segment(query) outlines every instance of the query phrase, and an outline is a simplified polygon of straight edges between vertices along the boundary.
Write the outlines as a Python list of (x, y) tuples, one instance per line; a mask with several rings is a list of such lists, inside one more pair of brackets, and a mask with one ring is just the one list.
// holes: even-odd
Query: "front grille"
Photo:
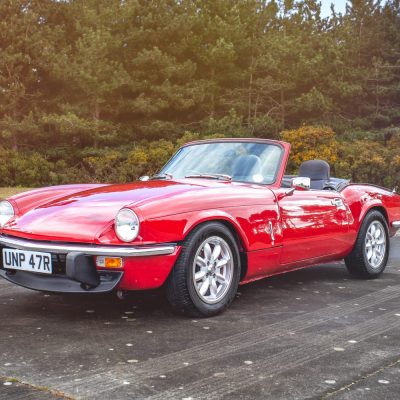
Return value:
[(66, 255), (64, 254), (52, 254), (52, 264), (53, 274), (61, 275), (65, 275), (66, 273)]
[[(52, 273), (56, 275), (66, 275), (66, 254), (51, 254), (52, 262)], [(0, 260), (0, 268), (4, 270), (2, 251), (3, 248), (11, 248), (13, 247), (8, 247), (0, 244), (0, 251), (1, 255)]]

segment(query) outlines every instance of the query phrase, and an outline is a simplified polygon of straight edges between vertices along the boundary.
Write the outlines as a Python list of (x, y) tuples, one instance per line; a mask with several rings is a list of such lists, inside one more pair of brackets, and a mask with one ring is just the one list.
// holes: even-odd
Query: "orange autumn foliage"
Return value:
[(303, 126), (299, 128), (291, 130), (286, 130), (281, 133), (281, 139), (291, 144), (291, 153), (288, 170), (292, 171), (297, 170), (301, 163), (308, 160), (317, 159), (321, 159), (325, 160), (332, 165), (338, 160), (338, 150), (339, 146), (337, 141), (335, 132), (331, 128), (323, 126)]

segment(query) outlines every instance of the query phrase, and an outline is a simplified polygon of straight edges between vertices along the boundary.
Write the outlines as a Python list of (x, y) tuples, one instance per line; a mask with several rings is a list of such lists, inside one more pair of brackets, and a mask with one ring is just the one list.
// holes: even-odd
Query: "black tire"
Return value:
[[(210, 222), (201, 225), (192, 231), (185, 239), (183, 243), (181, 253), (166, 283), (166, 292), (168, 300), (175, 311), (181, 314), (194, 317), (208, 317), (216, 315), (224, 311), (234, 299), (240, 280), (240, 256), (238, 246), (234, 237), (229, 229), (221, 223), (217, 222)], [(226, 292), (220, 300), (213, 304), (209, 304), (203, 300), (195, 287), (194, 278), (194, 269), (193, 265), (196, 254), (206, 239), (219, 236), (229, 246), (233, 262), (233, 268), (231, 268), (231, 275), (230, 285), (227, 285)]]
[[(371, 210), (365, 217), (361, 225), (354, 248), (350, 254), (345, 259), (346, 266), (350, 274), (356, 278), (369, 279), (373, 279), (377, 278), (382, 274), (386, 267), (390, 249), (389, 234), (387, 223), (385, 218), (378, 210)], [(372, 265), (367, 256), (367, 246), (366, 241), (367, 233), (372, 224), (377, 223), (384, 228), (385, 246), (384, 245), (385, 251), (384, 256), (380, 262), (375, 266)]]

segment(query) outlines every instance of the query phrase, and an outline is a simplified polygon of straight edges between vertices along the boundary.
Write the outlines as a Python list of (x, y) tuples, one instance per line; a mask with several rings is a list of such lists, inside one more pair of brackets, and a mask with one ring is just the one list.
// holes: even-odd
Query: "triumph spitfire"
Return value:
[(350, 274), (360, 278), (376, 278), (385, 270), (389, 254), (389, 239), (400, 227), (400, 196), (393, 191), (373, 185), (351, 183), (347, 180), (330, 177), (330, 166), (323, 160), (304, 161), (296, 176), (284, 174), (291, 146), (286, 142), (253, 139), (221, 139), (197, 141), (184, 145), (156, 175), (128, 184), (93, 184), (56, 186), (29, 191), (0, 202), (0, 276), (15, 284), (40, 291), (72, 293), (97, 293), (115, 291), (120, 294), (127, 291), (150, 289), (165, 286), (168, 300), (176, 311), (195, 316), (212, 316), (225, 310), (234, 299), (238, 286), (258, 279), (316, 264), (344, 259)]

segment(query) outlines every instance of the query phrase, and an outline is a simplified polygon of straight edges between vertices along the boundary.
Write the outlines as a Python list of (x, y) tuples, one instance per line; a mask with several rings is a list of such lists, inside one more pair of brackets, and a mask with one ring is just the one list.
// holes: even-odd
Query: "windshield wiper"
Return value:
[(188, 175), (184, 177), (187, 178), (200, 178), (224, 180), (228, 181), (232, 181), (232, 177), (230, 175), (224, 174), (194, 174), (192, 175)]
[(156, 174), (151, 177), (150, 180), (157, 179), (172, 179), (173, 177), (173, 175), (172, 174), (167, 172), (167, 173), (160, 174)]

